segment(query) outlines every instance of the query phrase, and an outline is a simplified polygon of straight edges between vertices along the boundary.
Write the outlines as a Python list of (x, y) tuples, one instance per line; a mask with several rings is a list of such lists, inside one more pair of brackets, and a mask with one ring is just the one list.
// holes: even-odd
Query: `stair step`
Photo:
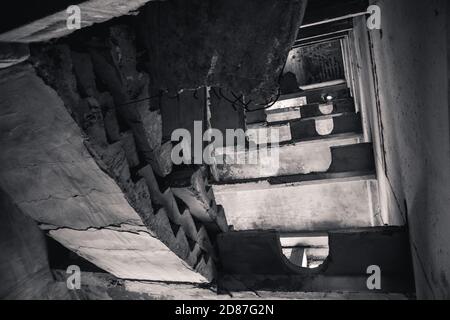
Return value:
[(297, 107), (309, 104), (320, 103), (325, 103), (324, 96), (330, 95), (335, 100), (350, 98), (350, 92), (346, 85), (342, 83), (342, 85), (331, 86), (294, 93), (295, 94), (282, 95), (276, 103), (265, 111), (269, 111), (292, 107)]
[(339, 173), (332, 176), (327, 176), (325, 180), (300, 181), (274, 185), (268, 180), (236, 184), (213, 185), (214, 192), (217, 202), (224, 207), (228, 223), (234, 226), (234, 230), (273, 229), (283, 232), (294, 232), (300, 230), (311, 232), (324, 231), (344, 228), (376, 226), (381, 225), (378, 215), (378, 196), (377, 183), (375, 175), (363, 175), (359, 173)]
[(308, 119), (315, 118), (326, 115), (334, 115), (348, 113), (355, 113), (355, 107), (354, 103), (352, 99), (341, 99), (329, 103), (321, 104), (318, 103), (305, 105), (303, 106), (286, 108), (271, 110), (266, 111), (267, 117), (267, 122), (271, 124), (282, 124), (287, 121), (291, 120), (302, 119)]
[(205, 226), (210, 236), (222, 232), (226, 232), (228, 228), (225, 216), (221, 207), (217, 205), (211, 188), (208, 184), (207, 177), (207, 173), (205, 168), (187, 167), (180, 167), (173, 171), (165, 180), (166, 186), (172, 191), (176, 198), (183, 202), (188, 209), (191, 215)]
[(363, 133), (361, 118), (360, 114), (347, 113), (325, 116), (321, 116), (316, 118), (302, 119), (280, 122), (276, 124), (260, 123), (248, 126), (247, 135), (250, 142), (258, 145), (272, 143), (284, 144), (322, 139), (334, 136), (338, 137), (343, 134), (360, 135)]
[(225, 164), (217, 164), (211, 167), (211, 171), (216, 182), (223, 182), (232, 183), (235, 181), (249, 180), (273, 177), (292, 176), (297, 174), (302, 175), (327, 172), (332, 173), (352, 171), (370, 171), (374, 169), (373, 149), (371, 143), (359, 143), (359, 137), (353, 137), (337, 140), (322, 140), (318, 143), (297, 143), (280, 146), (277, 150), (278, 154), (274, 153), (272, 149), (264, 148), (260, 150), (256, 161), (250, 162), (250, 151), (240, 151), (222, 156), (219, 153), (216, 157), (216, 161), (223, 161)]

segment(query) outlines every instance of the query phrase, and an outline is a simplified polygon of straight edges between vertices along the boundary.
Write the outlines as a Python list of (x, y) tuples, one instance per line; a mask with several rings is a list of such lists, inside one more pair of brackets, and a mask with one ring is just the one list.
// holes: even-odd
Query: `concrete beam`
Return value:
[[(65, 9), (41, 18), (35, 21), (28, 23), (9, 31), (0, 34), (0, 41), (7, 42), (38, 42), (45, 41), (66, 36), (77, 30), (71, 30), (67, 28), (67, 20), (70, 15)], [(77, 4), (81, 11), (81, 27), (84, 28), (94, 24), (104, 22), (113, 18), (129, 14), (138, 9), (148, 2), (154, 0), (89, 0)]]

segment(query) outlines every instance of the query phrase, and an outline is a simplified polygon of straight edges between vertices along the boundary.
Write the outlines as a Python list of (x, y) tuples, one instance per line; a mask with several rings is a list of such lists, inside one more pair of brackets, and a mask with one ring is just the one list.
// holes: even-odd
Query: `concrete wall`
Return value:
[(363, 16), (354, 18), (354, 26), (353, 31), (350, 37), (350, 48), (352, 57), (351, 62), (352, 68), (356, 82), (355, 85), (355, 103), (361, 112), (361, 116), (364, 123), (365, 137), (368, 141), (372, 141), (373, 145), (375, 164), (379, 189), (379, 194), (381, 217), (384, 224), (401, 226), (406, 224), (406, 217), (403, 209), (402, 211), (403, 203), (398, 202), (393, 192), (391, 184), (386, 175), (386, 167), (381, 123), (379, 117), (379, 106), (377, 103), (375, 87), (375, 77), (371, 55), (371, 51), (367, 26), (366, 17)]
[(128, 201), (126, 196), (113, 179), (104, 172), (87, 149), (82, 133), (65, 108), (63, 102), (58, 95), (39, 78), (32, 67), (26, 64), (22, 64), (0, 71), (0, 151), (0, 187), (17, 206), (19, 210), (36, 221), (43, 230), (50, 230), (49, 235), (68, 248), (106, 271), (118, 277), (132, 279), (164, 281), (205, 282), (205, 278), (187, 266), (184, 261), (161, 242), (144, 224), (141, 218)]
[(381, 30), (375, 30), (371, 32), (376, 70), (382, 134), (386, 165), (386, 175), (398, 202), (407, 217), (409, 224), (418, 298), (450, 298), (450, 235), (448, 231), (450, 223), (450, 159), (447, 50), (446, 38), (447, 32), (447, 0), (420, 1), (402, 0), (380, 0), (372, 2), (382, 8)]
[(35, 222), (20, 211), (13, 203), (11, 199), (4, 191), (0, 189), (0, 292), (0, 299), (6, 299), (10, 300), (21, 299), (70, 299), (71, 297), (65, 283), (59, 283), (55, 282), (50, 271), (44, 235)]

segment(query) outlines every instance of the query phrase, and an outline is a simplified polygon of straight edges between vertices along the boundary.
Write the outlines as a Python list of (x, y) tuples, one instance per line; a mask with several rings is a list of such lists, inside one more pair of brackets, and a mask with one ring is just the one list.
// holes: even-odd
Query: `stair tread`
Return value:
[(294, 186), (307, 185), (321, 183), (335, 183), (351, 181), (376, 180), (376, 175), (375, 171), (347, 171), (349, 172), (327, 173), (314, 173), (302, 175), (301, 174), (286, 176), (266, 178), (245, 179), (222, 182), (210, 182), (214, 186), (224, 188), (228, 186), (232, 188), (232, 186), (250, 184), (259, 185), (257, 184), (266, 183), (270, 186), (274, 187), (296, 185)]

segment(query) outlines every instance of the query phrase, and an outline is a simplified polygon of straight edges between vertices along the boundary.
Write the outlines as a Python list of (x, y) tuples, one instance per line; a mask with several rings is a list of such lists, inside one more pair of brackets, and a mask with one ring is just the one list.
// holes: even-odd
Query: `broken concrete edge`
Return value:
[(123, 223), (112, 225), (107, 225), (99, 227), (89, 227), (81, 229), (62, 226), (56, 226), (43, 223), (38, 223), (41, 230), (49, 234), (53, 231), (64, 229), (68, 229), (78, 231), (93, 231), (98, 230), (107, 229), (120, 232), (128, 232), (137, 234), (141, 233), (145, 233), (157, 239), (157, 236), (143, 224), (141, 225)]

